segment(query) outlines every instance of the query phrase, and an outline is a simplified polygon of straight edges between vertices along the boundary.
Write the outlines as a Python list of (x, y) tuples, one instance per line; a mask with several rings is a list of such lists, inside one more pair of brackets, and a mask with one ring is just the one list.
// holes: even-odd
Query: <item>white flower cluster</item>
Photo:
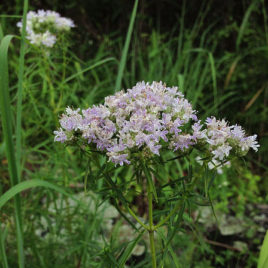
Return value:
[(106, 97), (103, 105), (94, 106), (88, 109), (80, 111), (80, 109), (74, 110), (68, 107), (60, 120), (61, 129), (54, 132), (55, 136), (55, 141), (65, 142), (74, 141), (78, 138), (100, 151), (104, 151), (111, 161), (117, 164), (123, 165), (124, 163), (129, 164), (137, 154), (142, 153), (143, 157), (151, 157), (154, 155), (159, 155), (161, 150), (169, 149), (174, 151), (185, 152), (197, 145), (214, 161), (222, 162), (229, 158), (230, 152), (240, 156), (248, 151), (250, 147), (257, 151), (258, 145), (256, 141), (256, 135), (250, 137), (246, 137), (244, 132), (240, 126), (228, 126), (224, 120), (219, 121), (214, 118), (207, 118), (206, 125), (202, 125), (198, 119), (190, 103), (184, 98), (182, 93), (178, 91), (177, 87), (167, 87), (161, 82), (153, 82), (152, 84), (141, 82), (134, 87), (126, 92), (121, 91), (112, 96)]
[(207, 131), (206, 136), (207, 134), (207, 142), (210, 146), (211, 153), (213, 154), (213, 159), (222, 161), (228, 157), (231, 151), (235, 154), (241, 156), (245, 155), (248, 151), (251, 148), (257, 152), (259, 146), (256, 140), (257, 135), (247, 137), (242, 127), (237, 125), (233, 125), (229, 126), (225, 120), (218, 120), (217, 121), (215, 117), (211, 117), (206, 120)]
[[(244, 131), (241, 126), (235, 125), (229, 126), (225, 120), (218, 120), (214, 117), (206, 118), (206, 127), (202, 133), (204, 134), (203, 139), (208, 145), (208, 150), (212, 158), (210, 162), (208, 162), (208, 167), (211, 169), (217, 168), (218, 173), (222, 173), (222, 166), (230, 166), (230, 162), (225, 160), (230, 156), (230, 153), (237, 156), (242, 156), (246, 155), (250, 148), (256, 151), (258, 150), (259, 145), (256, 140), (257, 135), (250, 136), (246, 136)], [(200, 157), (196, 159), (198, 163), (202, 164), (203, 162)]]
[[(37, 12), (32, 11), (28, 12), (27, 16), (26, 27), (26, 33), (27, 33), (26, 37), (30, 42), (30, 43), (38, 46), (53, 47), (57, 40), (57, 36), (59, 33), (68, 32), (71, 28), (75, 26), (72, 20), (68, 18), (62, 17), (57, 12), (48, 10), (46, 11), (42, 10), (38, 10)], [(22, 20), (16, 24), (22, 30)]]

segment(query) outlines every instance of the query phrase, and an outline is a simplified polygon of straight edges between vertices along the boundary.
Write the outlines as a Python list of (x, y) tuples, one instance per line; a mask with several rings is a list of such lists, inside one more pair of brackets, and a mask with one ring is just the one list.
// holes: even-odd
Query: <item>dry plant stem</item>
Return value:
[(154, 234), (155, 228), (153, 224), (153, 203), (152, 205), (153, 199), (153, 191), (151, 188), (151, 187), (150, 183), (147, 184), (148, 194), (148, 201), (149, 209), (148, 213), (149, 219), (149, 231), (148, 229), (150, 241), (150, 245), (152, 260), (152, 267), (155, 268), (157, 267), (156, 260), (156, 255), (154, 239)]

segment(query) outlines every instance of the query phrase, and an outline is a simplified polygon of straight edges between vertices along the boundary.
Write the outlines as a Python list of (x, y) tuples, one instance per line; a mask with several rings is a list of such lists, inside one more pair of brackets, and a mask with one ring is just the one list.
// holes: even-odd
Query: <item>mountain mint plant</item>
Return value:
[[(148, 210), (148, 223), (139, 218), (131, 208), (129, 202), (125, 202), (123, 195), (112, 180), (108, 178), (108, 183), (115, 193), (126, 209), (149, 234), (152, 259), (152, 267), (157, 267), (156, 252), (154, 238), (154, 233), (162, 226), (166, 224), (177, 215), (181, 215), (189, 197), (194, 196), (190, 193), (193, 184), (196, 180), (189, 183), (189, 188), (185, 190), (185, 185), (182, 179), (184, 192), (176, 194), (175, 202), (169, 214), (164, 217), (160, 216), (158, 224), (153, 216), (153, 201), (158, 202), (158, 194), (163, 186), (157, 177), (155, 166), (163, 163), (162, 156), (165, 152), (172, 151), (176, 157), (188, 157), (194, 149), (198, 154), (197, 161), (205, 167), (215, 170), (226, 164), (235, 157), (241, 157), (246, 155), (250, 148), (257, 152), (259, 146), (255, 135), (247, 136), (241, 126), (228, 124), (225, 120), (219, 120), (214, 117), (209, 117), (203, 122), (197, 118), (197, 112), (190, 103), (176, 87), (167, 87), (163, 82), (155, 82), (151, 83), (139, 82), (132, 89), (118, 92), (114, 95), (105, 98), (104, 104), (94, 106), (84, 110), (67, 108), (65, 113), (60, 117), (60, 127), (55, 133), (55, 141), (71, 145), (76, 145), (91, 153), (99, 153), (105, 155), (107, 162), (111, 162), (116, 166), (130, 166), (134, 176), (139, 176), (136, 181), (143, 185), (143, 180), (147, 186)], [(109, 176), (103, 171), (105, 177)]]

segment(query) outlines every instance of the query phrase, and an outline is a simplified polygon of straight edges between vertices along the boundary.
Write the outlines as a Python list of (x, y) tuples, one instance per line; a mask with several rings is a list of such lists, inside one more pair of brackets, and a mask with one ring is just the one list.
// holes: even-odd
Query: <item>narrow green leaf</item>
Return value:
[(208, 186), (208, 190), (209, 190), (213, 183), (215, 179), (217, 174), (217, 170), (213, 170), (213, 172), (210, 180)]
[(261, 249), (257, 267), (260, 268), (264, 268), (268, 267), (268, 231), (267, 231), (265, 236), (264, 239)]
[(103, 64), (108, 62), (113, 61), (116, 59), (112, 57), (109, 57), (109, 58), (99, 61), (92, 65), (78, 72), (73, 75), (70, 76), (63, 81), (60, 86), (61, 86), (74, 79), (77, 77), (82, 76), (80, 75), (95, 68)]
[(215, 111), (217, 114), (218, 104), (218, 97), (217, 86), (216, 71), (214, 58), (211, 52), (209, 52), (208, 55), (211, 68), (211, 72), (213, 88), (214, 104)]
[(137, 11), (138, 4), (138, 0), (135, 0), (134, 6), (132, 12), (130, 21), (126, 38), (122, 54), (121, 60), (120, 60), (118, 72), (115, 87), (115, 91), (117, 91), (121, 89), (122, 80), (123, 76), (124, 69), (126, 64), (127, 56), (128, 51), (132, 33), (133, 31), (134, 24)]
[(183, 180), (184, 180), (188, 178), (188, 176), (183, 176), (185, 177), (181, 177), (175, 180), (173, 180), (166, 184), (160, 187), (163, 188), (164, 188), (168, 186), (172, 186)]
[[(9, 173), (12, 186), (16, 185), (19, 180), (17, 170), (15, 154), (14, 146), (12, 137), (13, 135), (11, 121), (12, 123), (11, 106), (9, 92), (8, 64), (8, 49), (13, 36), (7, 34), (2, 40), (0, 46), (0, 107), (2, 118), (2, 123), (4, 138), (6, 146), (5, 147), (8, 164)], [(18, 251), (19, 267), (22, 268), (24, 267), (23, 239), (21, 213), (20, 196), (16, 196), (14, 201), (15, 203), (15, 214), (16, 230)]]
[[(14, 167), (15, 160), (14, 147), (12, 137), (12, 126), (11, 124), (12, 120), (11, 115), (10, 102), (8, 80), (8, 61), (7, 57), (8, 53), (8, 48), (13, 36), (9, 35), (4, 37), (1, 43), (0, 48), (0, 99), (3, 131), (6, 145), (6, 149), (8, 162), (11, 175), (11, 183), (13, 184), (17, 183), (17, 173), (15, 165)], [(11, 171), (12, 168), (12, 173)]]
[(3, 233), (1, 229), (0, 232), (0, 253), (2, 264), (4, 268), (8, 268), (7, 255), (6, 257), (5, 246), (5, 233), (7, 232), (7, 228), (6, 227)]
[(184, 78), (183, 74), (178, 74), (178, 82), (179, 90), (182, 92), (184, 92)]
[[(168, 251), (169, 251), (174, 263), (176, 267), (176, 268), (180, 268), (179, 261), (178, 263), (178, 258), (172, 248), (170, 244), (167, 247)], [(159, 229), (157, 232), (160, 236), (163, 241), (164, 245), (167, 241), (164, 234), (163, 230)]]
[(67, 196), (73, 200), (79, 203), (81, 202), (77, 200), (72, 196), (72, 195), (68, 193), (60, 187), (53, 184), (49, 182), (41, 180), (36, 179), (32, 179), (34, 180), (25, 181), (18, 184), (14, 186), (4, 193), (0, 198), (0, 209), (11, 199), (21, 192), (28, 189), (36, 187), (44, 187), (49, 188), (56, 191), (57, 192)]
[(181, 208), (178, 214), (178, 216), (176, 222), (172, 224), (172, 228), (171, 232), (168, 233), (167, 241), (165, 245), (165, 247), (162, 254), (164, 260), (166, 254), (168, 250), (168, 247), (172, 240), (175, 235), (176, 234), (183, 219), (183, 214), (185, 210), (185, 201), (182, 202)]
[(0, 43), (3, 38), (4, 36), (3, 30), (1, 24), (0, 22)]
[(115, 266), (108, 266), (111, 267), (119, 267), (118, 264), (118, 263), (114, 257), (109, 251), (105, 251), (105, 255), (107, 256), (109, 260), (109, 264), (113, 264)]
[(22, 30), (21, 37), (20, 54), (19, 61), (18, 82), (17, 103), (17, 108), (16, 129), (16, 161), (18, 173), (18, 182), (20, 182), (21, 166), (21, 132), (22, 134), (21, 127), (22, 129), (21, 125), (22, 103), (23, 81), (24, 67), (25, 49), (26, 29), (26, 25), (28, 6), (28, 0), (24, 0), (23, 17)]
[(0, 14), (0, 18), (20, 18), (23, 16), (19, 15), (10, 15), (2, 14), (1, 16)]
[(256, 6), (257, 3), (258, 5), (259, 0), (254, 0), (256, 1), (253, 1), (247, 10), (244, 17), (238, 33), (238, 36), (236, 42), (236, 48), (238, 51), (244, 32), (249, 19), (250, 15)]
[(114, 198), (114, 204), (113, 204), (120, 215), (131, 225), (134, 230), (138, 230), (136, 226), (134, 224), (127, 216), (128, 215), (125, 215), (119, 207), (116, 200)]
[(146, 177), (151, 189), (152, 189), (154, 198), (155, 198), (156, 202), (158, 202), (157, 194), (155, 186), (153, 182), (150, 170), (144, 165), (143, 166), (143, 170), (145, 174)]
[(217, 223), (218, 226), (219, 224), (219, 223), (216, 215), (212, 201), (210, 195), (208, 191), (208, 197), (209, 203), (211, 207), (213, 214)]
[(119, 199), (124, 205), (128, 203), (127, 201), (120, 190), (119, 190), (117, 186), (109, 176), (110, 175), (108, 175), (104, 173), (103, 172), (104, 176), (104, 177), (107, 182), (111, 187), (113, 191), (117, 194), (117, 196)]
[(119, 262), (119, 266), (120, 268), (124, 268), (126, 266), (124, 266), (125, 264), (132, 252), (137, 243), (139, 242), (145, 230), (143, 230), (137, 237), (136, 239), (129, 243), (125, 250), (124, 251), (124, 252), (120, 257), (118, 261)]

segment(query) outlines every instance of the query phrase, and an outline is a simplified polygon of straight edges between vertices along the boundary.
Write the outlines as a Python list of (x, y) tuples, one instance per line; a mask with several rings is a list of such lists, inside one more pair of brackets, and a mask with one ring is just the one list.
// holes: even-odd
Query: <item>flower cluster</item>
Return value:
[(251, 147), (254, 151), (257, 151), (259, 146), (256, 140), (257, 135), (247, 137), (244, 131), (241, 126), (235, 125), (229, 126), (225, 120), (218, 120), (214, 117), (210, 117), (212, 118), (207, 118), (206, 123), (207, 129), (206, 133), (207, 137), (207, 143), (209, 144), (210, 150), (213, 155), (213, 158), (217, 160), (221, 160), (221, 161), (225, 159), (229, 156), (231, 151), (236, 155), (241, 156), (245, 155)]
[[(246, 136), (244, 131), (241, 126), (235, 125), (229, 126), (225, 120), (218, 120), (214, 117), (206, 118), (206, 129), (204, 130), (205, 138), (204, 140), (207, 145), (208, 151), (211, 157), (211, 161), (207, 163), (210, 169), (216, 168), (218, 169), (218, 173), (223, 173), (221, 168), (223, 165), (230, 166), (230, 162), (226, 160), (232, 155), (240, 157), (246, 155), (250, 148), (256, 151), (258, 150), (259, 145), (256, 140), (257, 135), (250, 136)], [(201, 164), (204, 162), (198, 156), (197, 161)]]
[(103, 105), (94, 106), (85, 110), (80, 111), (80, 109), (74, 110), (68, 107), (65, 114), (61, 115), (60, 124), (61, 126), (59, 130), (54, 132), (55, 136), (55, 141), (66, 142), (74, 141), (81, 138), (84, 143), (94, 147), (98, 150), (105, 152), (109, 159), (116, 164), (130, 164), (131, 160), (137, 155), (150, 158), (155, 155), (159, 155), (161, 150), (171, 150), (184, 153), (191, 149), (197, 145), (203, 148), (210, 154), (212, 159), (219, 161), (225, 160), (229, 155), (231, 151), (238, 155), (245, 154), (251, 146), (256, 151), (258, 146), (256, 139), (256, 135), (250, 137), (246, 137), (244, 132), (240, 126), (231, 126), (230, 128), (224, 120), (218, 121), (214, 118), (208, 118), (205, 125), (201, 124), (196, 115), (196, 112), (188, 101), (178, 89), (177, 87), (168, 87), (161, 82), (153, 82), (152, 84), (141, 82), (129, 90), (117, 92), (115, 95), (106, 97)]
[[(75, 26), (72, 20), (64, 17), (61, 17), (60, 14), (54, 11), (47, 10), (47, 11), (42, 10), (38, 10), (37, 12), (30, 11), (27, 15), (26, 28), (26, 33), (27, 33), (26, 37), (30, 42), (30, 43), (38, 46), (53, 47), (57, 40), (57, 36), (59, 33), (68, 32), (71, 28)], [(22, 21), (17, 23), (17, 26), (22, 30)]]

